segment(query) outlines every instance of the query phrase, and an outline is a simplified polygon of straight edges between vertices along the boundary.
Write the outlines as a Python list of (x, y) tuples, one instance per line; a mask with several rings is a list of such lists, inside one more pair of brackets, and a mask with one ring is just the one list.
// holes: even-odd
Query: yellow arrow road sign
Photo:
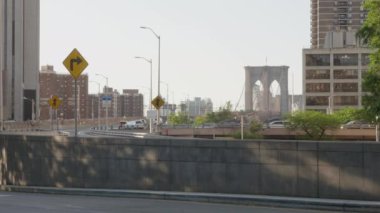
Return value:
[(151, 101), (153, 102), (151, 102), (153, 106), (157, 109), (159, 109), (163, 106), (165, 102), (164, 101), (161, 97), (162, 96), (157, 96)]
[(73, 50), (67, 57), (63, 62), (63, 63), (66, 68), (70, 73), (74, 79), (77, 79), (88, 65), (88, 63), (84, 58), (75, 47)]
[(52, 96), (49, 100), (49, 105), (50, 105), (52, 109), (56, 109), (60, 106), (61, 102), (61, 101), (58, 97), (54, 95), (55, 96)]

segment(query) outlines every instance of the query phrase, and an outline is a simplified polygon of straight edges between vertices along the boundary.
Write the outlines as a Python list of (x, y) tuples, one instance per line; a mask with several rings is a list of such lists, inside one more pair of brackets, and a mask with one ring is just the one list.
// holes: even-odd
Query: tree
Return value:
[[(375, 48), (379, 48), (380, 46), (380, 1), (378, 0), (365, 0), (363, 4), (364, 10), (365, 8), (368, 12), (367, 17), (361, 28), (358, 32), (357, 35), (361, 40), (364, 44), (368, 44), (370, 47)], [(378, 54), (380, 50), (377, 50)]]
[(184, 124), (190, 124), (191, 122), (186, 113), (182, 112), (180, 112), (176, 114), (173, 113), (168, 116), (168, 120), (169, 124), (173, 125)]
[[(256, 120), (252, 120), (249, 126), (249, 131), (245, 131), (243, 132), (244, 136), (244, 139), (257, 139), (262, 138), (261, 130), (262, 132), (263, 128), (263, 124)], [(239, 131), (232, 135), (235, 139), (240, 139), (241, 137), (241, 131)]]
[(325, 136), (326, 130), (331, 129), (335, 129), (339, 127), (340, 123), (336, 116), (315, 111), (299, 111), (294, 113), (287, 116), (288, 124), (286, 124), (287, 128), (294, 129), (300, 129), (304, 131), (308, 137), (312, 139), (321, 140)]
[(365, 112), (363, 109), (359, 109), (351, 107), (346, 107), (348, 108), (345, 108), (335, 112), (333, 115), (338, 119), (341, 124), (346, 123), (353, 120), (366, 120)]
[(196, 126), (200, 126), (204, 124), (206, 121), (206, 117), (204, 116), (197, 116), (194, 121), (194, 125)]
[(232, 105), (229, 100), (224, 107), (219, 108), (219, 111), (217, 112), (212, 112), (207, 114), (206, 117), (206, 122), (214, 123), (218, 123), (225, 120), (233, 119), (234, 117), (231, 110), (232, 109)]
[(364, 108), (374, 121), (375, 116), (380, 115), (380, 49), (380, 0), (365, 0), (363, 6), (368, 12), (366, 20), (359, 31), (357, 35), (362, 42), (372, 48), (373, 52), (370, 56), (370, 63), (368, 72), (364, 75), (363, 80), (363, 84), (364, 90), (369, 92), (369, 94), (363, 97), (363, 104)]
[(249, 129), (250, 133), (256, 135), (262, 130), (263, 130), (263, 126), (261, 122), (260, 124), (260, 122), (256, 120), (252, 120), (250, 124)]

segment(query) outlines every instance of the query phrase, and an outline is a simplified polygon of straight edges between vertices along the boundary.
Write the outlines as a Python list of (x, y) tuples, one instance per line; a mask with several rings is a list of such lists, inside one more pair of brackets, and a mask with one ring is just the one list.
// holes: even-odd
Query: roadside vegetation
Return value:
[[(252, 120), (250, 124), (249, 123), (249, 128), (247, 132), (247, 130), (243, 131), (243, 138), (246, 139), (259, 139), (263, 138), (261, 132), (263, 129), (263, 124), (260, 122), (256, 120)], [(241, 139), (241, 131), (239, 131), (234, 134), (231, 136), (235, 139)]]
[(320, 140), (324, 138), (327, 129), (337, 129), (340, 124), (339, 120), (335, 116), (315, 111), (299, 111), (294, 113), (287, 116), (287, 122), (286, 127), (293, 130), (297, 130), (299, 129), (305, 132), (306, 135), (311, 139)]
[(232, 112), (232, 106), (231, 102), (227, 102), (225, 106), (218, 108), (220, 109), (216, 112), (212, 112), (208, 113), (204, 116), (198, 116), (193, 119), (185, 112), (180, 112), (176, 114), (173, 114), (169, 115), (168, 120), (168, 124), (171, 125), (176, 125), (187, 124), (195, 126), (193, 127), (201, 126), (207, 123), (214, 123), (216, 124), (226, 120), (230, 120), (234, 119), (234, 115)]
[(327, 130), (333, 131), (339, 128), (344, 124), (350, 121), (358, 120), (362, 121), (366, 121), (370, 122), (369, 115), (364, 109), (349, 108), (345, 108), (336, 112), (332, 114), (328, 114), (320, 112), (314, 111), (297, 111), (292, 114), (288, 114), (285, 118), (287, 120), (286, 127), (292, 130), (300, 130), (304, 132), (306, 136), (302, 139), (311, 139), (315, 140), (330, 139), (325, 135)]
[(369, 93), (363, 97), (363, 105), (365, 110), (368, 115), (367, 117), (372, 121), (377, 122), (376, 116), (380, 116), (380, 50), (380, 0), (365, 0), (363, 6), (368, 12), (366, 20), (359, 31), (357, 35), (358, 37), (364, 44), (369, 46), (374, 52), (370, 55), (370, 62), (368, 70), (363, 77), (363, 89)]
[[(210, 112), (203, 116), (198, 116), (192, 119), (187, 113), (183, 112), (178, 113), (169, 115), (168, 120), (168, 124), (173, 126), (178, 125), (188, 125), (194, 127), (200, 127), (210, 125), (216, 125), (222, 123), (226, 121), (234, 121), (240, 125), (240, 118), (237, 120), (234, 113), (232, 111), (232, 106), (231, 102), (227, 102), (223, 107), (220, 107), (218, 111), (214, 112)], [(255, 139), (262, 138), (261, 132), (263, 128), (263, 124), (256, 120), (250, 122), (248, 130), (245, 128), (244, 135), (244, 139)], [(241, 137), (241, 132), (237, 131), (235, 134), (231, 135), (233, 138), (240, 139)]]

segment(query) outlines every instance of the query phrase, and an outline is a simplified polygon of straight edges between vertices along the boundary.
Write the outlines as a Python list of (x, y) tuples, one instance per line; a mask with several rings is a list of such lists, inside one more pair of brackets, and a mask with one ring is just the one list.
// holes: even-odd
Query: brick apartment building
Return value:
[[(67, 119), (74, 119), (75, 99), (74, 93), (75, 87), (74, 80), (70, 74), (59, 74), (54, 71), (54, 66), (51, 65), (41, 66), (40, 77), (40, 119), (45, 120), (50, 119), (51, 111), (48, 101), (53, 95), (58, 96), (62, 101), (60, 106), (58, 109), (58, 114), (60, 118)], [(83, 74), (77, 79), (78, 85), (78, 105), (79, 109), (78, 118), (87, 118), (88, 104), (88, 75)]]
[[(103, 106), (102, 99), (105, 96), (111, 96), (112, 98), (110, 107), (108, 107), (108, 116), (109, 118), (116, 117), (120, 117), (120, 115), (118, 115), (119, 110), (118, 103), (119, 92), (110, 87), (104, 87), (102, 93), (100, 94), (90, 94), (88, 95), (87, 108), (87, 118), (89, 118), (93, 119), (98, 118), (98, 111), (100, 111), (100, 117), (105, 119), (106, 115), (106, 108), (107, 107)], [(99, 104), (100, 102), (100, 109), (98, 109)]]
[[(78, 79), (78, 93), (79, 119), (94, 119), (98, 118), (98, 107), (100, 102), (100, 118), (106, 118), (106, 109), (102, 103), (102, 98), (105, 96), (112, 96), (111, 106), (108, 109), (108, 118), (117, 117), (144, 117), (143, 109), (144, 111), (143, 95), (136, 89), (127, 89), (123, 90), (123, 94), (120, 95), (118, 91), (110, 87), (104, 87), (101, 94), (88, 94), (88, 75), (81, 75)], [(62, 101), (61, 105), (58, 110), (59, 117), (65, 119), (74, 119), (74, 89), (75, 85), (72, 76), (69, 74), (58, 74), (54, 71), (54, 67), (50, 65), (41, 66), (40, 77), (40, 119), (45, 120), (50, 119), (51, 111), (48, 101), (53, 95), (58, 96)]]
[[(98, 118), (98, 111), (100, 111), (100, 117), (105, 119), (106, 113), (106, 109), (102, 103), (102, 97), (106, 96), (112, 96), (111, 106), (108, 109), (108, 118), (115, 117), (144, 117), (143, 109), (144, 111), (143, 95), (139, 93), (138, 89), (124, 89), (123, 94), (119, 94), (119, 92), (110, 88), (103, 88), (103, 93), (99, 94), (88, 94), (87, 111), (87, 117), (93, 119)], [(97, 108), (100, 100), (100, 110)]]
[(139, 93), (140, 92), (136, 89), (124, 89), (122, 94), (119, 97), (118, 103), (119, 113), (118, 113), (120, 117), (143, 117), (144, 115), (144, 99), (143, 95)]
[[(311, 44), (312, 48), (330, 48), (331, 43), (331, 39), (326, 39), (326, 35), (331, 36), (330, 34), (333, 32), (339, 32), (347, 35), (347, 37), (355, 37), (355, 33), (361, 26), (367, 17), (367, 13), (362, 6), (363, 0), (311, 0)], [(355, 41), (355, 39), (347, 39), (350, 40)]]

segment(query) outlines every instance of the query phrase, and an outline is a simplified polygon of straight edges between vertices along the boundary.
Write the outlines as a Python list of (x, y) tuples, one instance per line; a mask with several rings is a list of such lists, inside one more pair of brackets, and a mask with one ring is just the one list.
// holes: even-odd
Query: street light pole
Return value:
[(100, 100), (100, 83), (99, 83), (95, 81), (89, 81), (92, 83), (96, 83), (98, 86), (98, 114), (97, 118), (98, 122), (98, 129), (100, 129), (100, 103), (101, 105)]
[[(160, 96), (160, 53), (161, 39), (160, 35), (159, 35), (156, 33), (155, 32), (152, 28), (144, 26), (139, 27), (142, 29), (147, 29), (151, 31), (156, 37), (158, 40), (158, 96)], [(157, 111), (157, 125), (156, 127), (158, 132), (158, 127), (160, 115), (160, 112), (158, 108)]]
[(166, 97), (166, 103), (165, 102), (164, 106), (166, 105), (166, 109), (163, 109), (164, 116), (163, 114), (164, 117), (165, 115), (167, 119), (169, 114), (168, 111), (170, 111), (169, 102), (169, 84), (163, 81), (160, 82), (164, 84), (165, 84), (167, 92)]
[[(105, 94), (107, 95), (107, 102), (108, 100), (108, 77), (105, 76), (101, 74), (97, 74), (95, 75), (103, 77), (106, 81), (106, 90)], [(108, 102), (106, 105), (106, 132), (108, 129)]]
[(35, 113), (35, 101), (36, 100), (32, 99), (32, 121), (35, 121), (35, 116), (36, 118)]
[(163, 83), (166, 85), (167, 92), (166, 97), (166, 101), (168, 105), (169, 103), (169, 84), (163, 81), (160, 82)]
[[(152, 59), (147, 59), (143, 57), (136, 56), (135, 58), (138, 59), (142, 59), (149, 63), (150, 63), (150, 90), (149, 107), (150, 112), (152, 109), (152, 102), (151, 104), (152, 100)], [(150, 133), (152, 133), (152, 118), (149, 118)]]

